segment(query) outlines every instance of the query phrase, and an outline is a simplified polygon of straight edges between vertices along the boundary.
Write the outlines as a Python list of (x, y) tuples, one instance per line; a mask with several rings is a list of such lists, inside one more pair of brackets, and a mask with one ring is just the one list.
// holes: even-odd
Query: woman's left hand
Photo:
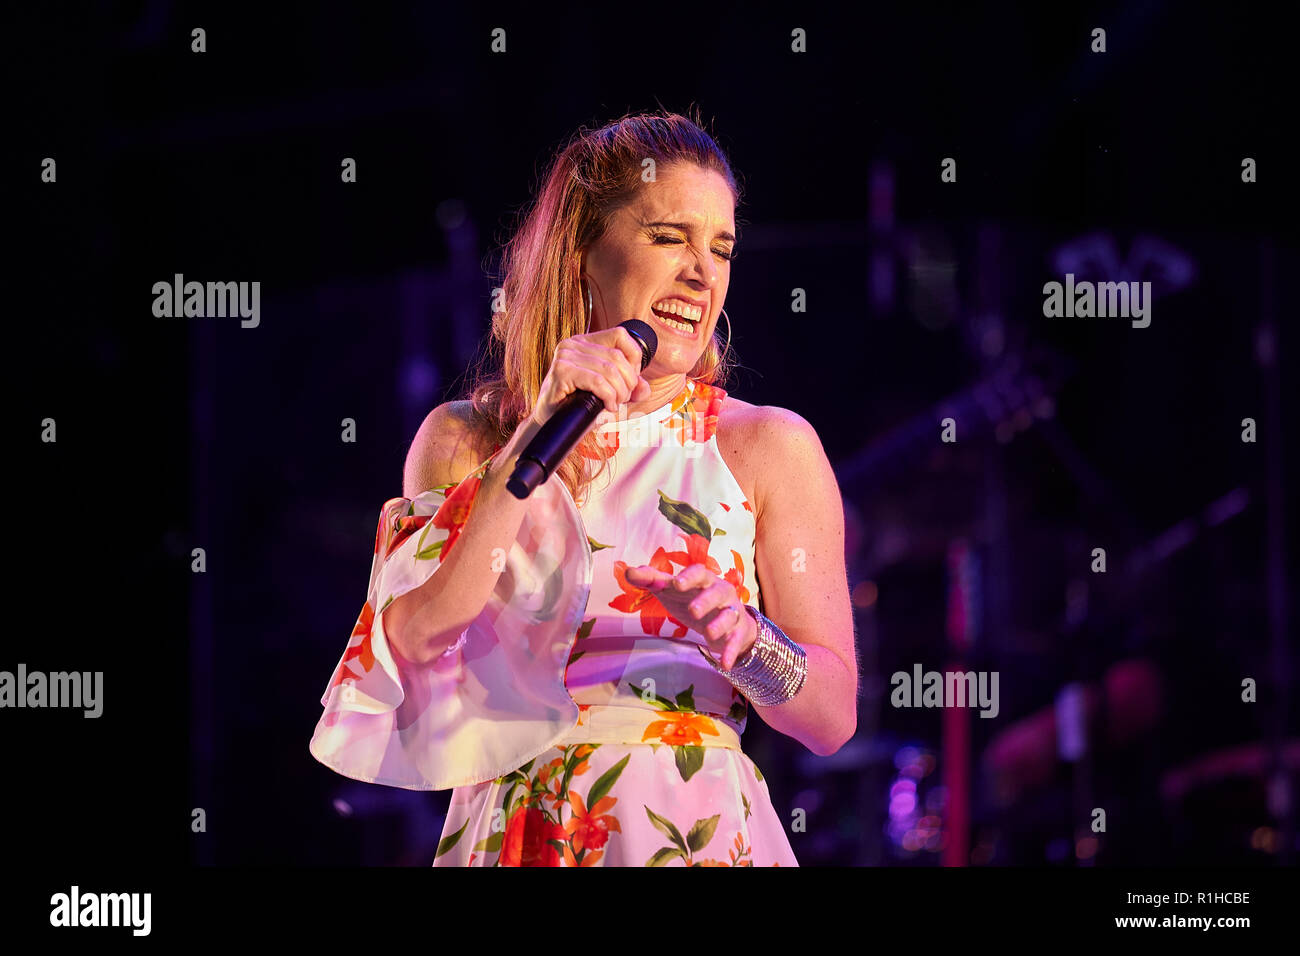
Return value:
[(673, 575), (648, 565), (627, 567), (626, 576), (629, 584), (651, 591), (673, 617), (705, 638), (708, 650), (724, 669), (730, 670), (738, 659), (745, 654), (757, 639), (757, 625), (749, 613), (744, 610), (734, 585), (710, 571), (702, 564), (696, 563)]

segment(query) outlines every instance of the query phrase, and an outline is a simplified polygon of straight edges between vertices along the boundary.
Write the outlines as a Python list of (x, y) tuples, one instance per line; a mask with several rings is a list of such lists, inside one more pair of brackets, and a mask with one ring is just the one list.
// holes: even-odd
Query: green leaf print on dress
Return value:
[(533, 761), (495, 781), (505, 788), (500, 807), (494, 813), (493, 833), (474, 846), (475, 852), (498, 853), (493, 866), (593, 866), (603, 857), (610, 834), (622, 832), (617, 816), (610, 812), (619, 801), (609, 794), (631, 758), (628, 754), (604, 772), (591, 786), (584, 799), (572, 782), (589, 771), (588, 759), (600, 744), (576, 744), (563, 748), (560, 755), (531, 772)]
[(752, 866), (752, 861), (744, 858), (750, 855), (752, 848), (745, 846), (742, 832), (737, 831), (729, 852), (729, 863), (713, 858), (695, 859), (695, 855), (709, 845), (714, 839), (721, 814), (695, 820), (684, 839), (676, 825), (666, 817), (656, 813), (646, 806), (645, 810), (652, 824), (669, 838), (673, 845), (663, 847), (655, 852), (647, 861), (645, 865), (650, 867), (665, 866), (675, 859), (681, 858), (686, 866)]
[(629, 681), (628, 686), (648, 703), (666, 713), (666, 717), (649, 721), (642, 738), (643, 742), (651, 742), (652, 748), (665, 743), (672, 747), (678, 772), (683, 782), (687, 782), (704, 764), (703, 735), (720, 736), (716, 723), (708, 716), (695, 712), (694, 683), (677, 694), (675, 701), (658, 694), (649, 695)]

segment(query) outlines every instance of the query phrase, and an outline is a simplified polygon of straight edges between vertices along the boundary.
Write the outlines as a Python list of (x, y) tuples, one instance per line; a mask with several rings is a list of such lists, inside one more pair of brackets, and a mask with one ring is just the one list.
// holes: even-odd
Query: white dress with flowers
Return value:
[(434, 865), (589, 866), (798, 866), (759, 768), (740, 750), (748, 703), (698, 652), (704, 638), (671, 617), (653, 594), (626, 582), (626, 567), (648, 564), (670, 573), (699, 562), (732, 584), (742, 602), (761, 608), (754, 568), (755, 513), (717, 448), (715, 432), (725, 390), (689, 380), (683, 390), (661, 409), (597, 429), (611, 459), (578, 506), (555, 476), (536, 490), (489, 605), (445, 656), (426, 668), (398, 668), (383, 635), (382, 609), (397, 596), (425, 581), (453, 545), (494, 456), (457, 484), (386, 503), (380, 517), (368, 601), (321, 703), (326, 707), (310, 744), (314, 757), (348, 777), (410, 789), (454, 789)]

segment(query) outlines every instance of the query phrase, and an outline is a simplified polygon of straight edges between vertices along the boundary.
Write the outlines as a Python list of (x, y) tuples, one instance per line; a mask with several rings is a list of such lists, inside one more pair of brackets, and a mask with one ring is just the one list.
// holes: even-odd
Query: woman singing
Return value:
[[(464, 399), (432, 410), (409, 449), (403, 494), (381, 509), (368, 599), (325, 695), (311, 750), (316, 759), (352, 778), (413, 789), (454, 789), (434, 865), (583, 866), (797, 866), (785, 829), (792, 817), (774, 809), (760, 770), (740, 748), (750, 706), (766, 723), (820, 755), (831, 755), (856, 732), (857, 664), (845, 568), (842, 498), (818, 437), (806, 420), (783, 408), (750, 406), (722, 389), (731, 339), (716, 339), (736, 252), (738, 187), (725, 155), (696, 122), (677, 114), (646, 114), (577, 133), (548, 167), (538, 195), (506, 248), (492, 331), (500, 350)], [(517, 457), (566, 396), (578, 388), (598, 395), (606, 409), (566, 461), (526, 500), (518, 500), (505, 488)], [(644, 371), (636, 340), (618, 324), (631, 317), (651, 323), (659, 345)], [(767, 326), (776, 335), (816, 334), (792, 315)]]

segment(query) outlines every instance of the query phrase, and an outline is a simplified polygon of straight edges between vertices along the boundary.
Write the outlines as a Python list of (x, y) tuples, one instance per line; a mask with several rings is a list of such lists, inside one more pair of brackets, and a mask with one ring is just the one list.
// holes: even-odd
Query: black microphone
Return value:
[[(604, 407), (604, 401), (592, 392), (578, 389), (566, 396), (554, 413), (541, 427), (517, 459), (511, 478), (507, 481), (507, 488), (518, 499), (526, 499), (534, 489), (545, 482), (592, 426)], [(630, 319), (620, 324), (640, 345), (642, 352), (641, 370), (648, 365), (657, 350), (657, 335), (649, 323), (636, 319)]]

